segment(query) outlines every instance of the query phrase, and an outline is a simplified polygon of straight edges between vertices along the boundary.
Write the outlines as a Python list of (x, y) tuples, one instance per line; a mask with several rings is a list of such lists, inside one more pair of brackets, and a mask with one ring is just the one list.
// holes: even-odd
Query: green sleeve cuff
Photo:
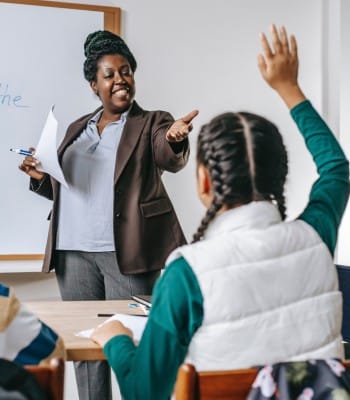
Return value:
[(293, 118), (294, 120), (300, 112), (304, 113), (306, 109), (313, 109), (313, 108), (310, 101), (307, 99), (294, 106), (290, 111), (290, 113)]
[(125, 348), (130, 346), (131, 350), (135, 348), (133, 341), (129, 336), (125, 335), (117, 335), (113, 337), (104, 345), (103, 351), (107, 358), (114, 352), (118, 352), (118, 348)]

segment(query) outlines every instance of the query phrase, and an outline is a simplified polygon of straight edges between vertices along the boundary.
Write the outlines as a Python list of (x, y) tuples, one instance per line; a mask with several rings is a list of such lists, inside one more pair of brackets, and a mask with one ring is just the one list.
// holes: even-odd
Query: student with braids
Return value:
[(197, 158), (197, 177), (199, 197), (208, 210), (194, 238), (194, 243), (178, 248), (169, 256), (165, 272), (154, 289), (152, 307), (146, 327), (138, 347), (134, 345), (131, 331), (118, 321), (111, 321), (95, 329), (92, 338), (103, 346), (104, 352), (117, 377), (124, 399), (167, 399), (171, 394), (179, 365), (185, 360), (192, 363), (200, 370), (231, 369), (289, 361), (344, 357), (341, 334), (342, 302), (332, 258), (336, 243), (337, 231), (349, 195), (349, 165), (335, 137), (304, 95), (297, 82), (298, 62), (296, 42), (293, 36), (289, 39), (284, 28), (279, 31), (272, 26), (272, 47), (265, 36), (261, 36), (263, 54), (259, 56), (259, 65), (262, 76), (286, 104), (305, 141), (318, 169), (319, 177), (312, 187), (308, 204), (300, 216), (295, 221), (285, 222), (284, 188), (287, 172), (287, 157), (280, 133), (274, 124), (259, 116), (245, 112), (221, 114), (202, 127), (198, 137)]
[[(163, 171), (177, 172), (186, 165), (189, 154), (189, 142), (187, 137), (192, 128), (191, 121), (199, 111), (193, 111), (176, 122), (169, 113), (162, 111), (145, 111), (134, 101), (136, 60), (126, 44), (119, 36), (107, 31), (96, 31), (87, 37), (84, 48), (85, 52), (84, 74), (92, 89), (102, 102), (101, 107), (71, 124), (57, 152), (70, 189), (64, 187), (51, 177), (36, 170), (37, 160), (33, 157), (26, 157), (19, 168), (31, 176), (31, 190), (54, 201), (44, 263), (44, 271), (55, 269), (60, 290), (63, 300), (85, 300), (130, 299), (133, 294), (150, 294), (166, 258), (172, 250), (186, 242), (173, 207), (162, 183), (161, 176)], [(110, 369), (106, 361), (76, 363), (79, 397), (83, 400), (111, 400)]]

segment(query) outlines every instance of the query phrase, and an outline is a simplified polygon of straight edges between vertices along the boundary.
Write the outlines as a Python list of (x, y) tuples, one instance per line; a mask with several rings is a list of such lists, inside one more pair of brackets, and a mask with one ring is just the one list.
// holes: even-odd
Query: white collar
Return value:
[(204, 235), (204, 238), (210, 238), (222, 233), (228, 232), (240, 229), (249, 229), (253, 228), (262, 229), (274, 224), (279, 223), (282, 221), (280, 213), (275, 205), (268, 201), (254, 201), (244, 205), (230, 209), (217, 216), (209, 225)]

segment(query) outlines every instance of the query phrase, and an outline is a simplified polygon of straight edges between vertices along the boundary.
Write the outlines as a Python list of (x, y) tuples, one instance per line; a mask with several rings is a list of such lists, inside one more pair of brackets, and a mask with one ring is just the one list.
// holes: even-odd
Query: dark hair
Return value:
[(106, 31), (97, 31), (89, 34), (87, 37), (84, 44), (84, 52), (86, 59), (84, 63), (84, 75), (86, 80), (90, 82), (96, 80), (96, 75), (98, 67), (98, 62), (101, 57), (105, 55), (116, 54), (123, 56), (128, 61), (133, 72), (135, 72), (137, 65), (135, 58), (122, 38), (112, 32)]
[(193, 238), (193, 243), (201, 239), (208, 225), (223, 205), (231, 207), (237, 205), (246, 204), (255, 200), (269, 200), (276, 203), (282, 218), (285, 219), (285, 209), (284, 186), (288, 170), (287, 153), (280, 133), (275, 125), (261, 116), (245, 112), (221, 114), (202, 127), (198, 136), (197, 145), (197, 165), (202, 164), (208, 169), (212, 182), (214, 198)]

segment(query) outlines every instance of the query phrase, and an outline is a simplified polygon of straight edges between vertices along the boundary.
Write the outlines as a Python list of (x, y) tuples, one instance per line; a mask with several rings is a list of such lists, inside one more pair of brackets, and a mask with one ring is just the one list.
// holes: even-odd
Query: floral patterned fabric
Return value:
[(316, 360), (301, 362), (287, 362), (263, 367), (259, 372), (253, 384), (249, 395), (247, 399), (252, 400), (279, 399), (288, 400), (307, 400), (311, 399), (318, 400), (350, 400), (350, 375), (339, 361), (334, 359), (327, 360)]

